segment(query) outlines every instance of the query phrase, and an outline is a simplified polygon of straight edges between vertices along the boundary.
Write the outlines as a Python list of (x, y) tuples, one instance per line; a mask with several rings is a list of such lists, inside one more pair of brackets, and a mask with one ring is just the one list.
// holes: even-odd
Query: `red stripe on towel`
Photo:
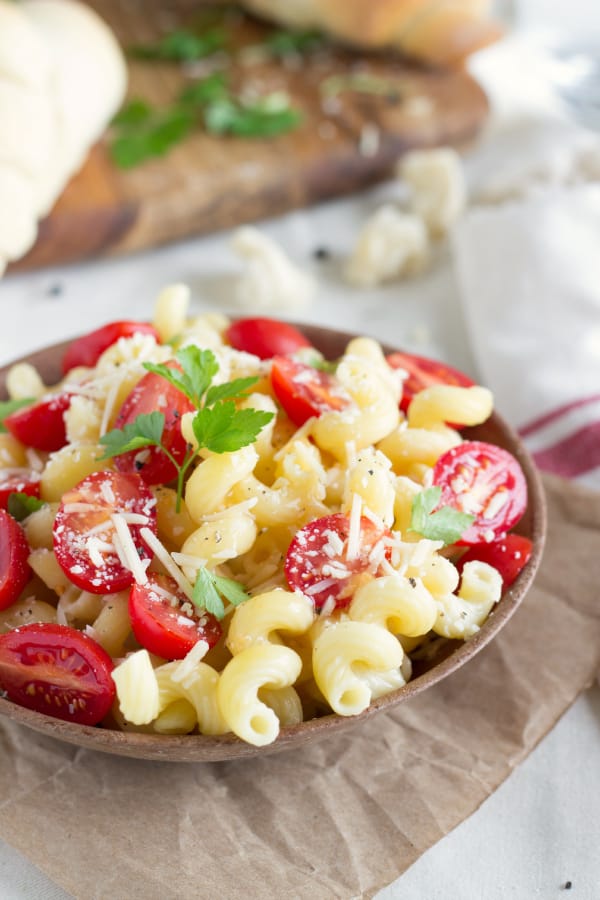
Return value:
[(519, 433), (522, 437), (526, 437), (553, 422), (573, 410), (595, 402), (600, 401), (600, 394), (596, 394), (591, 396), (572, 401), (559, 407), (518, 429)]
[(566, 478), (574, 478), (582, 475), (600, 466), (600, 422), (595, 422), (587, 425), (551, 447), (532, 454), (535, 461), (540, 469)]

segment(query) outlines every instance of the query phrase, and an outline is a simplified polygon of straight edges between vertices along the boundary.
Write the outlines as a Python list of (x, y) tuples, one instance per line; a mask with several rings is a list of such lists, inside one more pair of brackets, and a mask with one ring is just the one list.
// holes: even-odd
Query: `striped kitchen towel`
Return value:
[(511, 193), (505, 200), (472, 207), (458, 226), (453, 237), (455, 262), (467, 330), (482, 381), (494, 391), (497, 408), (520, 432), (540, 469), (600, 489), (600, 180), (594, 180), (592, 168), (590, 177), (578, 178)]

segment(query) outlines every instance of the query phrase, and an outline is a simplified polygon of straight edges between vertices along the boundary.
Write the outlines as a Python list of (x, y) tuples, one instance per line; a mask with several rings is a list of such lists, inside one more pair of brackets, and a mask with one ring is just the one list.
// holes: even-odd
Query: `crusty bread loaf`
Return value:
[(48, 212), (69, 179), (81, 165), (89, 150), (123, 100), (127, 76), (123, 54), (110, 30), (92, 9), (74, 0), (23, 0), (18, 4), (5, 0), (0, 0), (0, 217), (0, 276), (6, 262), (20, 257), (29, 249), (37, 234), (37, 220)]
[(257, 14), (295, 28), (318, 28), (343, 41), (362, 48), (394, 47), (409, 56), (435, 64), (445, 65), (458, 62), (470, 53), (494, 41), (501, 33), (499, 26), (488, 18), (489, 0), (242, 0), (242, 5)]

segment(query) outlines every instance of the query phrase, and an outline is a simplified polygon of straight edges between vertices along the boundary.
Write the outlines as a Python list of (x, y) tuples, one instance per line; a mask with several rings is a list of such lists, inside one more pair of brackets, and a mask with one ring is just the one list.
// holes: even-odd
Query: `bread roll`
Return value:
[(43, 215), (48, 212), (70, 176), (80, 167), (91, 145), (96, 141), (123, 100), (127, 81), (126, 65), (121, 50), (109, 28), (90, 8), (72, 0), (24, 0), (21, 5), (22, 10), (44, 41), (50, 55), (53, 76), (51, 91), (58, 122), (58, 144), (55, 159), (41, 188), (39, 213)]
[(8, 0), (0, 1), (0, 276), (7, 261), (19, 258), (32, 246), (37, 232), (37, 220), (48, 212), (68, 180), (81, 165), (90, 149), (122, 102), (126, 86), (126, 68), (123, 54), (109, 28), (90, 8), (73, 0), (24, 0), (18, 4)]
[(487, 18), (489, 4), (488, 0), (242, 0), (242, 5), (254, 12), (293, 28), (315, 28), (320, 29), (343, 41), (362, 48), (377, 48), (390, 47), (429, 63), (442, 64), (456, 63), (475, 50), (492, 42), (500, 35), (499, 26)]
[(0, 162), (0, 196), (1, 200), (0, 219), (0, 274), (3, 270), (7, 261), (18, 258), (28, 251), (35, 241), (37, 230), (33, 181), (15, 167)]
[(28, 86), (44, 89), (47, 84), (50, 66), (47, 50), (42, 39), (31, 26), (23, 14), (21, 5), (7, 0), (0, 3), (0, 79), (6, 78)]
[(42, 178), (54, 154), (56, 147), (56, 123), (52, 107), (48, 102), (47, 95), (41, 91), (7, 79), (0, 79), (0, 162), (18, 169), (34, 180)]

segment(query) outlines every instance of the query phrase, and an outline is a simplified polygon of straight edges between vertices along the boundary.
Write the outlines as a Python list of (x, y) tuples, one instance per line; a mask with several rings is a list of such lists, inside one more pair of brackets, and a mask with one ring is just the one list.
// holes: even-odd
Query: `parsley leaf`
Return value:
[(192, 111), (175, 105), (164, 110), (151, 110), (148, 115), (143, 115), (140, 108), (140, 118), (133, 124), (131, 113), (127, 116), (130, 120), (126, 125), (121, 127), (111, 146), (111, 152), (113, 159), (118, 166), (125, 169), (133, 167), (153, 157), (163, 156), (175, 145), (188, 135), (196, 123), (196, 119)]
[(148, 121), (153, 113), (152, 107), (145, 101), (139, 98), (135, 98), (123, 106), (113, 119), (111, 124), (114, 126), (134, 126)]
[(227, 578), (211, 573), (215, 585), (218, 590), (232, 605), (236, 606), (248, 599), (249, 595), (242, 585), (234, 579)]
[(470, 524), (474, 521), (475, 517), (446, 506), (434, 511), (440, 500), (442, 491), (440, 487), (432, 487), (422, 491), (413, 498), (410, 531), (414, 531), (431, 540), (442, 540), (446, 546), (457, 542)]
[(114, 429), (102, 436), (99, 441), (105, 449), (105, 453), (100, 459), (107, 459), (131, 451), (154, 445), (160, 447), (162, 435), (165, 423), (165, 415), (157, 410), (151, 413), (138, 415), (134, 421), (125, 425), (122, 429)]
[(8, 497), (7, 506), (7, 510), (10, 515), (20, 523), (32, 513), (44, 506), (45, 502), (35, 497), (22, 492), (11, 492)]
[(265, 45), (272, 55), (278, 57), (284, 57), (295, 54), (299, 54), (313, 50), (323, 45), (325, 38), (323, 34), (315, 30), (292, 31), (280, 30), (271, 34), (266, 40)]
[(194, 345), (189, 345), (177, 351), (175, 357), (180, 364), (183, 371), (164, 364), (144, 363), (144, 368), (164, 378), (184, 394), (197, 407), (201, 407), (202, 399), (219, 368), (217, 360), (212, 350), (203, 350)]
[(193, 603), (198, 607), (212, 614), (218, 619), (222, 619), (225, 613), (225, 609), (222, 598), (223, 595), (232, 605), (236, 606), (248, 598), (248, 594), (238, 582), (215, 574), (203, 567), (198, 570), (197, 578), (193, 590)]
[(219, 372), (219, 364), (215, 355), (210, 349), (201, 349), (193, 344), (183, 348), (176, 353), (176, 359), (180, 362), (192, 394), (190, 398), (196, 406), (200, 406), (202, 398), (208, 389), (214, 377)]
[(193, 83), (184, 89), (179, 98), (181, 103), (203, 106), (211, 102), (222, 98), (228, 96), (229, 92), (224, 74), (220, 72), (215, 72), (208, 76)]
[(207, 105), (204, 114), (204, 121), (207, 132), (218, 135), (228, 134), (240, 137), (273, 137), (289, 131), (301, 123), (301, 116), (299, 111), (281, 102), (281, 94), (273, 94), (265, 97), (251, 105), (244, 105), (238, 100), (230, 96), (215, 100)]
[(237, 410), (233, 401), (229, 400), (210, 407), (205, 407), (198, 412), (192, 422), (194, 434), (200, 447), (204, 447), (216, 453), (232, 452), (254, 442), (261, 430), (273, 417), (273, 413), (251, 409)]
[(17, 399), (5, 401), (0, 401), (0, 432), (3, 433), (7, 431), (4, 421), (8, 416), (20, 409), (35, 403), (35, 398), (27, 398), (25, 399)]
[(229, 382), (211, 387), (206, 394), (206, 405), (212, 405), (220, 401), (238, 398), (246, 394), (249, 389), (258, 382), (259, 378), (251, 375), (250, 377), (235, 379)]
[(187, 62), (199, 60), (211, 55), (225, 46), (225, 33), (219, 29), (213, 29), (200, 34), (182, 28), (166, 35), (154, 44), (135, 46), (130, 49), (129, 53), (134, 57), (145, 60)]

